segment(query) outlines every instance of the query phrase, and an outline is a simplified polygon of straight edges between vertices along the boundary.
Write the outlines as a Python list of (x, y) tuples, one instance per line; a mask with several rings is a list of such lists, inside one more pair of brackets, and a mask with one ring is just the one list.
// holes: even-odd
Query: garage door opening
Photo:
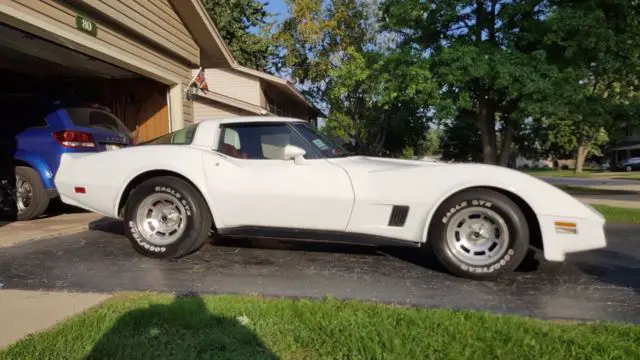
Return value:
[[(60, 155), (53, 147), (94, 146), (96, 151), (109, 150), (108, 145), (119, 146), (125, 143), (108, 134), (128, 132), (131, 142), (138, 143), (166, 134), (169, 130), (168, 86), (140, 75), (9, 26), (0, 25), (0, 105), (4, 109), (0, 114), (0, 185), (0, 216), (11, 219), (28, 219), (46, 212), (37, 203), (48, 203), (57, 196), (53, 182)], [(50, 129), (47, 116), (64, 106), (67, 124), (96, 130), (88, 133), (80, 131), (64, 131), (42, 135)], [(24, 201), (27, 191), (30, 197), (28, 206), (35, 204), (28, 216), (23, 216), (25, 205)], [(20, 176), (32, 182), (21, 193)], [(18, 193), (17, 205), (9, 198), (12, 186)], [(21, 147), (29, 145), (28, 151), (20, 151)], [(117, 129), (120, 121), (125, 128)], [(23, 135), (28, 131), (28, 142)]]

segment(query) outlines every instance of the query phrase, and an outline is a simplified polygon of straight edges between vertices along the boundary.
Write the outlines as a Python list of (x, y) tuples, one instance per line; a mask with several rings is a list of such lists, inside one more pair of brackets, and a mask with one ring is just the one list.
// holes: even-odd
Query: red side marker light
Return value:
[(86, 191), (85, 187), (75, 187), (74, 189), (75, 193), (81, 194), (85, 194), (86, 192)]

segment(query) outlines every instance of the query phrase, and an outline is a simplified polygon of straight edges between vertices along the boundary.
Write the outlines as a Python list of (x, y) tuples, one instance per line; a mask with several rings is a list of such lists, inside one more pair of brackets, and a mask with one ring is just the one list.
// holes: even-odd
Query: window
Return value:
[(126, 134), (130, 134), (128, 128), (116, 117), (110, 113), (102, 110), (89, 107), (75, 107), (73, 108), (65, 108), (72, 122), (77, 126), (100, 128), (104, 128), (110, 130)]
[(193, 140), (197, 126), (199, 126), (196, 124), (189, 126), (171, 133), (165, 135), (151, 140), (140, 144), (141, 145), (169, 145), (167, 144), (176, 145), (189, 145)]
[(278, 116), (290, 117), (291, 115), (290, 107), (284, 102), (280, 100), (281, 101), (276, 101), (271, 97), (267, 95), (266, 94), (267, 106), (267, 110), (273, 114), (274, 114)]
[(303, 137), (315, 147), (325, 156), (330, 158), (339, 157), (344, 157), (352, 155), (347, 150), (333, 142), (321, 132), (307, 123), (300, 122), (292, 125)]
[(232, 124), (223, 126), (222, 129), (218, 151), (232, 157), (246, 159), (285, 160), (284, 153), (284, 149), (286, 145), (293, 145), (304, 149), (306, 152), (305, 158), (309, 159), (313, 159), (318, 157), (314, 150), (285, 123), (271, 123), (257, 124)]

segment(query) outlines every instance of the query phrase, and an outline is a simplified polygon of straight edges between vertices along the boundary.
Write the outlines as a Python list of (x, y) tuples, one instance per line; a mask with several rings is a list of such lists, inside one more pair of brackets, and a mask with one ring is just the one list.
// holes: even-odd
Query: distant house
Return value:
[[(193, 92), (194, 108), (194, 121), (198, 122), (207, 119), (235, 116), (253, 116), (258, 115), (292, 117), (308, 121), (316, 127), (318, 117), (323, 116), (322, 112), (309, 101), (288, 81), (272, 75), (234, 64), (231, 68), (207, 68), (204, 72), (207, 83), (208, 91), (197, 90)], [(194, 77), (198, 74), (199, 70), (194, 68), (193, 73)]]
[(616, 133), (613, 137), (615, 140), (614, 144), (609, 148), (606, 151), (609, 156), (611, 166), (613, 167), (625, 160), (629, 158), (640, 157), (640, 130), (629, 127), (629, 128)]

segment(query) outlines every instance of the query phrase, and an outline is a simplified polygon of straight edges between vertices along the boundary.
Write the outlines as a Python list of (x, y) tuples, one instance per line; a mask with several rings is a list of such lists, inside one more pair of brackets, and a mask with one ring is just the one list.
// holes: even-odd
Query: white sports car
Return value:
[(124, 219), (126, 234), (137, 251), (150, 257), (177, 258), (198, 250), (209, 237), (211, 230), (225, 236), (249, 236), (343, 242), (367, 245), (396, 245), (428, 248), (453, 274), (474, 279), (492, 279), (517, 268), (530, 246), (540, 249), (548, 261), (564, 261), (565, 254), (605, 247), (604, 216), (555, 187), (524, 173), (500, 167), (478, 164), (449, 164), (349, 155), (304, 121), (286, 118), (262, 117), (240, 117), (204, 121), (138, 146), (94, 154), (64, 154), (54, 181), (64, 202), (111, 217)]

